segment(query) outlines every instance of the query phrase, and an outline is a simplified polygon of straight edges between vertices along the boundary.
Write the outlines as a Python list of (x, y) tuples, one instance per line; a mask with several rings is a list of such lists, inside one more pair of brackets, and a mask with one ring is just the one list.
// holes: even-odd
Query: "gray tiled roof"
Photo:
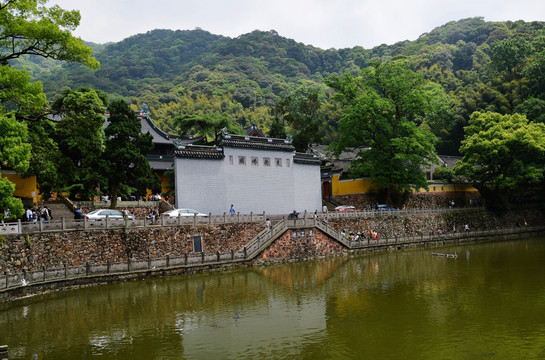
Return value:
[(296, 150), (290, 141), (282, 139), (270, 138), (255, 137), (249, 136), (231, 135), (227, 135), (223, 137), (220, 145), (226, 147), (247, 148), (268, 150), (272, 150), (292, 152)]
[(223, 159), (224, 155), (222, 151), (217, 148), (213, 146), (197, 146), (189, 145), (187, 146), (183, 146), (175, 150), (174, 153), (176, 157), (191, 158), (217, 159)]
[(293, 162), (296, 163), (317, 165), (321, 165), (321, 159), (316, 156), (312, 154), (301, 153), (297, 153), (294, 155)]

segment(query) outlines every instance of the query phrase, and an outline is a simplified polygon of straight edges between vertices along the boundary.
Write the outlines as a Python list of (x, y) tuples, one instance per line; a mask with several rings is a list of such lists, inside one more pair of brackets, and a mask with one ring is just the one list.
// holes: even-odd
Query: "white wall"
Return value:
[[(251, 212), (258, 213), (266, 212), (270, 214), (288, 214), (295, 209), (300, 212), (317, 210), (321, 209), (320, 167), (316, 165), (293, 164), (293, 152), (235, 148), (224, 148), (224, 160), (176, 158), (175, 162), (176, 184), (176, 207), (189, 207), (205, 213), (222, 214), (229, 211), (230, 204), (234, 204), (235, 211), (247, 214)], [(247, 159), (245, 165), (239, 164), (239, 156), (243, 156)], [(264, 157), (270, 158), (270, 166), (264, 166)], [(252, 157), (257, 157), (258, 165), (252, 165)], [(282, 166), (276, 166), (276, 159), (281, 159)], [(229, 156), (233, 156), (233, 164), (229, 164)]]

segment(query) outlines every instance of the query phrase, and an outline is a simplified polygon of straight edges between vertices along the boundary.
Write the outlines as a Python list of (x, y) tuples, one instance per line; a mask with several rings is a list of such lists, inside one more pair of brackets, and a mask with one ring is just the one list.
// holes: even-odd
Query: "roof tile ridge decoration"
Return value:
[(138, 116), (144, 119), (145, 119), (149, 126), (160, 136), (167, 140), (171, 140), (179, 138), (179, 136), (177, 135), (168, 133), (160, 129), (150, 117), (146, 115), (140, 115)]
[(272, 138), (268, 137), (261, 137), (244, 135), (228, 134), (224, 131), (222, 131), (222, 139), (219, 145), (226, 147), (244, 148), (268, 150), (273, 150), (291, 152), (295, 151), (290, 135), (287, 139)]
[(187, 145), (182, 145), (176, 146), (176, 149), (174, 151), (175, 157), (182, 158), (191, 158), (214, 159), (224, 159), (223, 149), (215, 146), (195, 145), (189, 144)]
[(296, 152), (294, 155), (293, 160), (294, 163), (304, 164), (321, 165), (321, 160), (318, 155), (314, 154)]

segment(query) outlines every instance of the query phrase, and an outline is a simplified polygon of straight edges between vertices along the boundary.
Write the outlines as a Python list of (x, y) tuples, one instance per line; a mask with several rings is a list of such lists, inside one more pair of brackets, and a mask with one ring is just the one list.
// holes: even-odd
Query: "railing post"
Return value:
[(196, 226), (197, 222), (197, 216), (198, 215), (194, 214), (193, 219), (193, 226)]
[(166, 262), (166, 267), (169, 268), (170, 264), (170, 257), (171, 256), (167, 255)]
[(107, 261), (107, 274), (111, 273), (110, 272), (111, 263), (109, 259)]
[(240, 212), (237, 212), (237, 223), (240, 223)]
[(226, 214), (224, 211), (223, 216), (224, 220), (224, 224), (226, 224), (227, 223), (226, 218)]
[(247, 257), (247, 249), (245, 246), (243, 249), (244, 255), (244, 259), (248, 258)]
[(148, 269), (151, 269), (151, 258), (148, 254), (147, 263), (148, 261)]
[(210, 228), (212, 221), (212, 215), (211, 211), (208, 215), (208, 225)]
[(217, 251), (217, 262), (220, 262), (220, 253), (221, 252)]
[(84, 230), (88, 229), (87, 228), (87, 219), (88, 221), (87, 217), (84, 216), (83, 220), (84, 218)]
[(109, 227), (109, 215), (107, 215), (105, 219), (105, 226), (107, 230)]
[(47, 281), (46, 280), (46, 267), (44, 266), (42, 267), (43, 277), (43, 282)]
[(20, 234), (22, 234), (22, 226), (21, 219), (19, 219), (17, 220), (18, 228), (17, 233)]
[(201, 263), (203, 263), (204, 265), (205, 259), (205, 255), (203, 251), (201, 254)]
[[(40, 217), (39, 220), (39, 232), (41, 233), (43, 230), (43, 225), (42, 218)], [(42, 215), (40, 214), (37, 215), (40, 216)]]
[(5, 288), (8, 288), (8, 271), (4, 271), (5, 281)]
[(231, 249), (231, 260), (234, 260), (234, 251), (235, 250)]
[(131, 261), (130, 256), (127, 260), (127, 271), (130, 272), (130, 265)]
[(89, 274), (90, 268), (89, 262), (86, 262), (85, 267), (86, 265), (86, 276), (90, 275)]
[(187, 265), (188, 263), (188, 255), (186, 252), (184, 255), (184, 264)]
[(68, 268), (68, 266), (65, 262), (64, 267), (64, 275), (65, 279), (67, 278)]
[(250, 221), (252, 224), (253, 220), (253, 211), (251, 211), (250, 214)]
[(161, 226), (164, 227), (165, 226), (164, 221), (164, 217), (165, 219), (164, 215), (161, 214), (160, 219), (161, 217)]

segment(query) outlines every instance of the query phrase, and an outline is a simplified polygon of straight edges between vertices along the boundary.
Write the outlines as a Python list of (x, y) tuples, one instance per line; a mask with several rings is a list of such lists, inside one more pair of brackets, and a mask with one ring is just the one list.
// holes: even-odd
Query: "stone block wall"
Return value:
[(287, 231), (259, 256), (258, 262), (271, 261), (283, 261), (289, 259), (299, 259), (321, 257), (325, 256), (338, 255), (347, 252), (347, 249), (339, 243), (329, 237), (328, 235), (317, 229), (313, 229), (314, 233), (311, 237), (308, 229), (305, 229), (305, 237), (301, 237), (300, 229), (297, 232), (297, 237), (293, 237), (291, 229)]
[(466, 223), (471, 230), (488, 230), (510, 228), (520, 226), (543, 226), (543, 214), (536, 210), (525, 210), (513, 211), (501, 216), (481, 211), (474, 211), (447, 211), (439, 213), (417, 214), (412, 214), (401, 216), (385, 214), (381, 216), (355, 219), (331, 219), (328, 225), (339, 231), (346, 231), (356, 233), (361, 232), (368, 233), (371, 229), (379, 233), (381, 237), (409, 236), (428, 235), (432, 233), (436, 233), (440, 228), (442, 232), (463, 231)]
[(202, 235), (203, 253), (210, 254), (218, 252), (227, 253), (233, 250), (238, 251), (264, 228), (264, 224), (254, 223), (242, 223), (211, 226), (192, 227), (188, 226), (127, 229), (116, 229), (100, 231), (74, 231), (36, 234), (11, 238), (6, 237), (0, 241), (0, 272), (8, 271), (15, 272), (39, 270), (44, 267), (49, 268), (84, 265), (87, 261), (91, 264), (105, 264), (109, 261), (113, 263), (118, 262), (126, 262), (128, 258), (135, 261), (146, 260), (149, 256), (153, 259), (164, 258), (168, 255), (172, 258), (193, 254), (193, 235)]

